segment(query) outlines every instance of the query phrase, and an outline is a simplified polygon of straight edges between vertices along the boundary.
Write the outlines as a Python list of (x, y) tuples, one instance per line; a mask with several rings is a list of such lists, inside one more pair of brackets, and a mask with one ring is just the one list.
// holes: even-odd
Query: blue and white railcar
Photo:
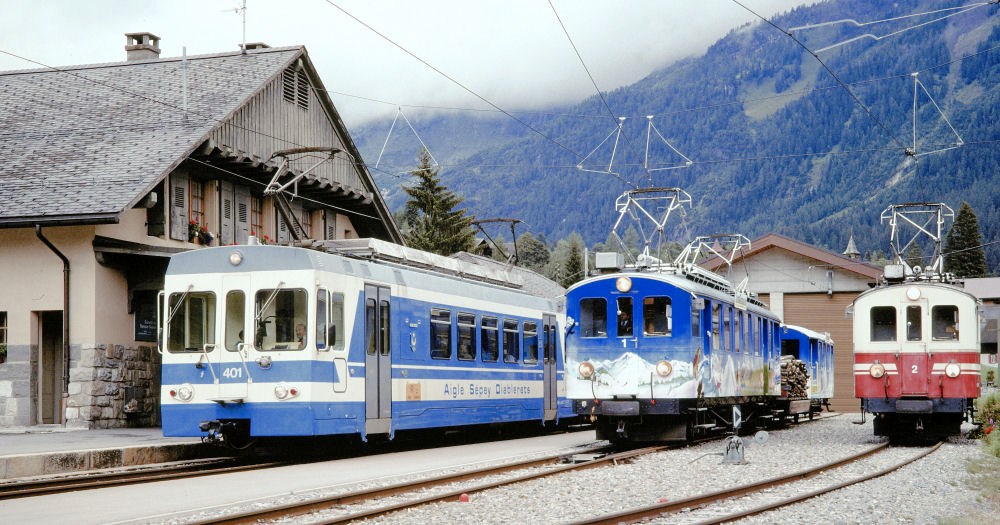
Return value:
[(789, 356), (805, 363), (808, 373), (806, 390), (808, 399), (808, 403), (802, 403), (802, 408), (790, 408), (791, 414), (820, 412), (822, 407), (827, 405), (834, 394), (834, 343), (829, 333), (821, 333), (804, 327), (792, 325), (783, 325), (781, 332), (781, 352), (783, 356)]
[(529, 292), (501, 267), (432, 255), (371, 239), (323, 242), (312, 248), (255, 245), (208, 248), (177, 254), (170, 259), (161, 300), (162, 374), (162, 428), (166, 436), (200, 436), (238, 443), (260, 436), (294, 436), (390, 434), (398, 430), (522, 421), (548, 422), (573, 415), (571, 406), (564, 396), (561, 329), (565, 318), (563, 299)]
[(688, 439), (694, 434), (733, 425), (733, 407), (739, 407), (744, 422), (756, 417), (771, 418), (767, 398), (780, 394), (779, 363), (779, 319), (755, 299), (739, 298), (723, 278), (699, 268), (666, 265), (656, 271), (628, 269), (586, 279), (567, 290), (567, 313), (570, 330), (567, 336), (567, 392), (576, 413), (595, 419), (599, 438), (620, 441), (678, 441)]

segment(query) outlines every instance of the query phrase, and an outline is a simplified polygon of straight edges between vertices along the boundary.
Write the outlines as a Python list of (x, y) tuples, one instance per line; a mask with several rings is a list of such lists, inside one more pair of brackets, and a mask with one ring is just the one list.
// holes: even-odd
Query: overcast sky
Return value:
[[(476, 0), (330, 0), (452, 78), (506, 110), (530, 109), (558, 102), (572, 102), (594, 94), (594, 89), (547, 0), (480, 1)], [(180, 56), (185, 45), (189, 56), (237, 49), (243, 38), (242, 18), (232, 10), (241, 4), (236, 0), (90, 1), (3, 0), (0, 28), (0, 50), (51, 66), (124, 61), (125, 32), (149, 31), (161, 37), (162, 57)], [(323, 0), (247, 0), (246, 42), (264, 42), (272, 46), (305, 45), (328, 90), (400, 104), (486, 108), (484, 103)], [(730, 29), (755, 18), (730, 0), (551, 0), (598, 85), (604, 92), (636, 81), (653, 70), (685, 56), (698, 55)], [(333, 99), (349, 127), (395, 112), (395, 107), (334, 93)], [(767, 17), (806, 2), (799, 0), (745, 0), (746, 4)], [(41, 67), (0, 52), (0, 71)]]

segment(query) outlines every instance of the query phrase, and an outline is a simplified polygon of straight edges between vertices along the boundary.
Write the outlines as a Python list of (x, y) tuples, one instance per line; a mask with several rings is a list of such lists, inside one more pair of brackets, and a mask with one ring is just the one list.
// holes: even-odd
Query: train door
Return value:
[(904, 340), (900, 342), (901, 352), (900, 358), (901, 392), (903, 396), (918, 395), (928, 395), (928, 378), (929, 378), (927, 346), (923, 339), (923, 316), (926, 315), (925, 304), (913, 304), (909, 302), (900, 306), (905, 321), (904, 326)]
[(372, 285), (365, 285), (364, 313), (365, 317), (366, 411), (366, 433), (388, 433), (390, 429), (392, 384), (391, 379), (390, 310), (390, 291), (388, 287)]
[(554, 315), (544, 314), (543, 319), (543, 357), (544, 409), (544, 416), (546, 420), (555, 418), (557, 410), (557, 372), (556, 368), (557, 350), (557, 338), (558, 330)]
[(221, 330), (222, 338), (216, 337), (215, 341), (223, 341), (221, 352), (214, 351), (214, 345), (208, 345), (206, 349), (208, 365), (216, 370), (215, 377), (218, 387), (217, 400), (241, 402), (249, 396), (249, 386), (252, 382), (251, 369), (247, 364), (250, 359), (251, 346), (245, 336), (248, 299), (246, 295), (250, 287), (250, 280), (248, 275), (223, 276), (222, 283), (222, 313), (220, 326), (209, 329)]

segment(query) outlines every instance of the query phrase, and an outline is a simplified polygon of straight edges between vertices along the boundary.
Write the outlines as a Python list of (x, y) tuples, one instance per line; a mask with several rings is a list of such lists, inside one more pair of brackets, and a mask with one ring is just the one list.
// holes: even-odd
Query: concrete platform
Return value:
[(98, 469), (113, 468), (217, 456), (219, 448), (202, 444), (198, 438), (164, 438), (160, 428), (87, 429), (67, 429), (58, 425), (40, 425), (31, 427), (0, 428), (0, 479), (46, 475)]

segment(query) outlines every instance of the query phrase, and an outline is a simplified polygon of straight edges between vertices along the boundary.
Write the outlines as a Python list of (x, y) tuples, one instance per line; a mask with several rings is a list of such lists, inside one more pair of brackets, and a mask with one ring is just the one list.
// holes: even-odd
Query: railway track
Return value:
[[(808, 499), (887, 474), (912, 463), (937, 450), (943, 443), (939, 443), (894, 464), (871, 473), (857, 475), (838, 473), (837, 469), (855, 465), (878, 453), (890, 450), (889, 443), (883, 443), (852, 456), (799, 472), (733, 488), (721, 490), (654, 505), (645, 506), (574, 522), (571, 525), (587, 525), (633, 523), (644, 520), (666, 519), (671, 523), (712, 524), (729, 522), (801, 502)], [(787, 484), (791, 485), (779, 491), (770, 489)], [(733, 498), (746, 498), (739, 501)]]
[(235, 458), (213, 458), (209, 459), (177, 462), (122, 469), (121, 468), (93, 471), (79, 474), (20, 479), (7, 482), (0, 482), (0, 500), (26, 497), (108, 487), (119, 485), (135, 484), (178, 479), (267, 468), (292, 464), (288, 462), (248, 462)]

